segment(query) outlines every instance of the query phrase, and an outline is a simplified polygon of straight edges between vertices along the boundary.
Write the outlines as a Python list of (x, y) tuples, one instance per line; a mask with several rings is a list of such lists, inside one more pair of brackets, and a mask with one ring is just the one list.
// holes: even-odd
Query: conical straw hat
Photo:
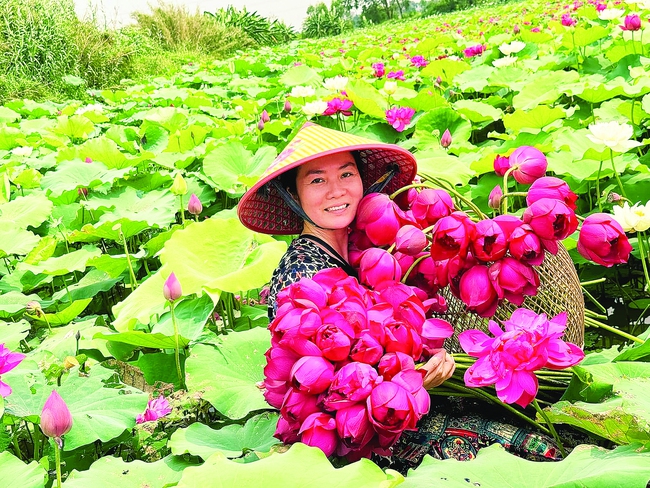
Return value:
[(385, 143), (322, 127), (313, 123), (306, 123), (298, 132), (293, 139), (270, 165), (256, 184), (245, 193), (238, 205), (238, 215), (242, 223), (251, 230), (261, 233), (283, 235), (301, 233), (303, 226), (303, 220), (289, 208), (279, 195), (275, 187), (268, 183), (280, 175), (309, 161), (324, 156), (346, 151), (358, 151), (363, 166), (361, 170), (364, 189), (368, 188), (388, 171), (391, 165), (397, 165), (399, 170), (383, 191), (390, 193), (412, 182), (417, 172), (416, 160), (410, 152), (396, 145)]

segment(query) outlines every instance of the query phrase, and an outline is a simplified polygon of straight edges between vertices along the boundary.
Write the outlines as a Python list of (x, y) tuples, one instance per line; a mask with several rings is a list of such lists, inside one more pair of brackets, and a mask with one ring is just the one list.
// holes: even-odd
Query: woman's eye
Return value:
[(354, 176), (354, 173), (352, 172), (346, 172), (342, 174), (342, 178), (348, 178)]
[(322, 178), (316, 178), (312, 180), (311, 183), (312, 184), (322, 183), (325, 180)]

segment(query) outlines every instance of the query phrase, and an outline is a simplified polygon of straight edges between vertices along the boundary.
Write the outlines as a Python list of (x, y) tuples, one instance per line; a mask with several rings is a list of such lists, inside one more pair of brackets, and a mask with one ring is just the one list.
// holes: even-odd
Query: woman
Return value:
[[(239, 218), (246, 227), (258, 232), (280, 235), (301, 234), (291, 244), (274, 272), (269, 297), (269, 319), (273, 319), (276, 311), (275, 298), (281, 289), (305, 277), (310, 277), (322, 269), (339, 267), (354, 277), (357, 273), (348, 262), (348, 241), (349, 227), (355, 217), (357, 207), (364, 194), (383, 190), (390, 193), (412, 182), (416, 174), (416, 162), (412, 154), (398, 146), (373, 141), (308, 123), (303, 126), (288, 146), (270, 166), (261, 178), (241, 199), (238, 209)], [(417, 432), (406, 432), (393, 451), (395, 456), (382, 462), (403, 471), (418, 464), (426, 453), (439, 457), (472, 458), (479, 447), (498, 441), (506, 446), (514, 445), (516, 454), (519, 445), (512, 442), (513, 438), (536, 440), (535, 448), (542, 457), (555, 457), (555, 450), (544, 449), (550, 439), (534, 434), (534, 439), (525, 436), (526, 430), (477, 417), (467, 426), (467, 419), (448, 415), (451, 403), (440, 399), (433, 413), (424, 417)], [(454, 359), (442, 349), (421, 367), (425, 370), (424, 387), (430, 389), (439, 385), (452, 375), (455, 367)], [(477, 407), (483, 412), (484, 405)], [(462, 404), (453, 408), (464, 408)]]

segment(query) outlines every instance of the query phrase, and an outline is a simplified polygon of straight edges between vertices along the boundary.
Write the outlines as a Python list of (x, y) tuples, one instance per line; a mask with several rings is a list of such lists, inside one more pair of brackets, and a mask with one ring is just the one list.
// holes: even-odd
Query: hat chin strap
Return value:
[[(291, 210), (305, 221), (320, 229), (331, 230), (315, 224), (300, 205), (288, 191), (277, 179), (272, 179), (270, 182), (276, 190), (281, 198), (288, 206)], [(396, 164), (390, 164), (388, 167), (388, 171), (383, 175), (364, 192), (364, 196), (373, 193), (381, 192), (388, 184), (395, 175), (399, 173), (399, 166)]]

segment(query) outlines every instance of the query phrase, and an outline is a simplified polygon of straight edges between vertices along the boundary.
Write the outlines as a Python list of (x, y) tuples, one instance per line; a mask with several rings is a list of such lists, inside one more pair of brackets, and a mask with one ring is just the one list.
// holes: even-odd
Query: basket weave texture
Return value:
[[(572, 260), (565, 247), (560, 244), (557, 255), (546, 254), (543, 264), (535, 267), (539, 275), (540, 283), (537, 295), (527, 297), (521, 306), (530, 309), (539, 314), (544, 313), (550, 318), (564, 311), (568, 313), (566, 330), (563, 340), (570, 342), (582, 347), (584, 343), (584, 300), (579, 280)], [(489, 319), (482, 318), (472, 312), (468, 312), (465, 305), (462, 301), (451, 294), (447, 288), (444, 293), (448, 306), (448, 311), (440, 317), (450, 322), (454, 329), (454, 336), (448, 339), (444, 345), (449, 352), (458, 353), (463, 352), (457, 338), (459, 333), (471, 329), (479, 329), (489, 334), (487, 328)], [(494, 317), (500, 321), (508, 319), (514, 310), (518, 307), (505, 300), (498, 307)]]

